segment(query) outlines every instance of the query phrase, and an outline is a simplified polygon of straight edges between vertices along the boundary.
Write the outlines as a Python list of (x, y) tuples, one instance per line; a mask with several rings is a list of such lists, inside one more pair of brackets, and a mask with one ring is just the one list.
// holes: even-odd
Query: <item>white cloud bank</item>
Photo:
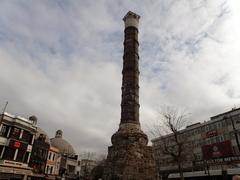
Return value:
[(4, 106), (5, 101), (9, 101), (8, 112), (28, 117), (34, 113), (39, 119), (38, 124), (52, 137), (57, 129), (63, 129), (65, 139), (69, 140), (77, 151), (88, 151), (106, 152), (112, 133), (117, 129), (120, 118), (120, 111), (123, 26), (122, 18), (129, 9), (142, 15), (140, 22), (140, 61), (141, 80), (140, 87), (141, 121), (146, 132), (148, 131), (147, 126), (156, 120), (158, 108), (163, 105), (172, 105), (186, 108), (192, 114), (191, 118), (193, 122), (206, 120), (211, 116), (225, 111), (240, 103), (240, 86), (239, 82), (240, 72), (240, 26), (239, 22), (240, 14), (240, 2), (236, 0), (226, 1), (218, 0), (206, 1), (202, 0), (194, 1), (188, 0), (130, 1), (80, 1), (9, 1), (1, 1), (0, 10), (0, 105)]

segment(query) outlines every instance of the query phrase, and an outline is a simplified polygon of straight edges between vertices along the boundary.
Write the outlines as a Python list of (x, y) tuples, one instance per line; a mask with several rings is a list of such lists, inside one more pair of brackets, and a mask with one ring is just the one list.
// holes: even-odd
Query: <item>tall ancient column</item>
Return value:
[(138, 124), (139, 124), (139, 58), (138, 49), (139, 45), (138, 40), (138, 25), (140, 17), (140, 16), (137, 15), (129, 12), (123, 19), (125, 23), (125, 29), (124, 46), (123, 65), (122, 76), (123, 74), (122, 83), (122, 92), (121, 115), (121, 125), (129, 123)]
[(121, 119), (118, 131), (111, 137), (112, 145), (108, 149), (108, 154), (104, 169), (103, 180), (157, 180), (157, 174), (154, 156), (152, 147), (147, 146), (148, 140), (147, 135), (143, 133), (140, 126), (139, 115), (139, 58), (138, 49), (139, 45), (138, 40), (138, 28), (140, 16), (132, 12), (128, 12), (123, 19), (125, 25), (124, 48), (122, 77), (122, 91), (121, 114)]

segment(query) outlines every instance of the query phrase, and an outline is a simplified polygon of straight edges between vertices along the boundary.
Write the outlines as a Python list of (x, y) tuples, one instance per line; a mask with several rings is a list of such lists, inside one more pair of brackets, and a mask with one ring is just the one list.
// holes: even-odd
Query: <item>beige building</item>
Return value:
[(46, 163), (45, 171), (45, 175), (46, 173), (49, 177), (53, 176), (51, 177), (57, 177), (59, 174), (60, 165), (61, 159), (61, 155), (59, 149), (55, 148), (57, 147), (50, 146), (50, 148), (48, 152), (47, 165)]
[(61, 158), (59, 170), (59, 175), (64, 178), (67, 179), (73, 179), (77, 177), (76, 167), (78, 166), (78, 156), (76, 155), (74, 150), (71, 144), (63, 138), (63, 132), (60, 130), (59, 129), (56, 133), (55, 138), (51, 138), (50, 140), (51, 142), (51, 146), (52, 146), (58, 149), (60, 154), (61, 154)]
[(27, 179), (27, 177), (33, 176), (32, 168), (29, 167), (29, 163), (33, 145), (35, 134), (37, 129), (36, 125), (37, 121), (36, 117), (32, 116), (28, 119), (10, 114), (6, 112), (0, 115), (1, 120), (0, 127), (0, 179), (12, 179), (10, 178), (19, 179)]
[[(209, 120), (202, 123), (198, 123), (188, 126), (184, 129), (179, 132), (179, 139), (183, 141), (188, 145), (189, 149), (187, 149), (187, 157), (183, 161), (183, 165), (184, 171), (200, 171), (219, 170), (223, 171), (229, 169), (238, 169), (240, 174), (240, 150), (239, 140), (240, 138), (240, 108), (239, 108), (211, 117)], [(164, 142), (169, 141), (169, 145), (174, 146), (174, 141), (171, 141), (173, 134), (169, 134), (152, 140), (153, 146), (155, 151), (155, 155), (157, 160), (158, 167), (160, 174), (166, 174), (178, 171), (177, 170), (177, 164), (172, 161), (172, 157), (163, 153), (161, 149)]]

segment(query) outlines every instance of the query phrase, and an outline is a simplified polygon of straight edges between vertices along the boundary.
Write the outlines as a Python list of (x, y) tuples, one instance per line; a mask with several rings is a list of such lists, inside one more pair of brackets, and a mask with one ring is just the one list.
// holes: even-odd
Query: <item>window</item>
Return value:
[(217, 125), (219, 129), (222, 128), (222, 124), (219, 122), (218, 121)]
[(0, 132), (0, 136), (7, 137), (8, 131), (10, 127), (7, 125), (3, 124)]
[(232, 130), (229, 135), (230, 137), (230, 139), (235, 139), (235, 134)]
[(230, 138), (229, 134), (224, 134), (224, 140), (229, 140)]
[(27, 160), (28, 162), (29, 152), (26, 152), (23, 160), (23, 163), (28, 163)]
[(17, 156), (16, 161), (21, 162), (23, 162), (26, 151), (20, 150), (19, 148)]
[(49, 160), (51, 160), (52, 154), (52, 152), (49, 152), (48, 159)]
[(55, 158), (55, 153), (53, 153), (53, 159), (52, 159), (54, 162)]
[(220, 137), (219, 135), (220, 141), (220, 142), (224, 141), (224, 138), (222, 134)]
[(15, 152), (15, 149), (9, 147), (5, 147), (5, 150), (3, 155), (3, 159), (9, 160), (13, 160)]
[(211, 137), (211, 144), (217, 143), (216, 142), (216, 140), (214, 136), (212, 139)]
[(22, 141), (27, 142), (29, 143), (27, 144), (31, 144), (32, 140), (32, 134), (29, 132), (24, 130), (22, 136)]
[(210, 144), (211, 143), (210, 139), (207, 139), (206, 144)]
[(10, 138), (18, 139), (20, 134), (20, 129), (16, 127), (13, 127), (10, 134)]
[(210, 131), (213, 129), (213, 125), (211, 124), (208, 126)]
[(5, 146), (0, 145), (0, 156), (2, 154), (3, 148)]
[(237, 146), (232, 146), (234, 154), (237, 155), (239, 154), (239, 150)]
[(47, 165), (46, 169), (46, 173), (49, 174), (49, 166)]
[(222, 122), (222, 127), (225, 127), (226, 125), (226, 123), (224, 119)]
[(51, 166), (50, 169), (50, 174), (54, 173), (53, 172), (53, 166)]
[(226, 119), (226, 124), (229, 126), (233, 125), (231, 124), (231, 120), (230, 119)]

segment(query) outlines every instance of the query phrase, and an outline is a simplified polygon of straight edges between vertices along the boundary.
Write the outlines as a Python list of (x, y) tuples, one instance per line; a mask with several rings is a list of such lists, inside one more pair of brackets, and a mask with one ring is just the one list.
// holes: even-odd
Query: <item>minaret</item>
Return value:
[(124, 36), (124, 52), (123, 59), (122, 82), (122, 90), (121, 113), (121, 118), (119, 128), (117, 132), (111, 137), (112, 145), (108, 149), (108, 154), (104, 169), (103, 180), (149, 180), (157, 180), (157, 174), (154, 156), (152, 147), (147, 146), (148, 140), (147, 135), (143, 133), (140, 126), (139, 115), (139, 58), (138, 49), (139, 45), (138, 38), (138, 28), (140, 16), (130, 11), (129, 11), (123, 19), (125, 25)]

